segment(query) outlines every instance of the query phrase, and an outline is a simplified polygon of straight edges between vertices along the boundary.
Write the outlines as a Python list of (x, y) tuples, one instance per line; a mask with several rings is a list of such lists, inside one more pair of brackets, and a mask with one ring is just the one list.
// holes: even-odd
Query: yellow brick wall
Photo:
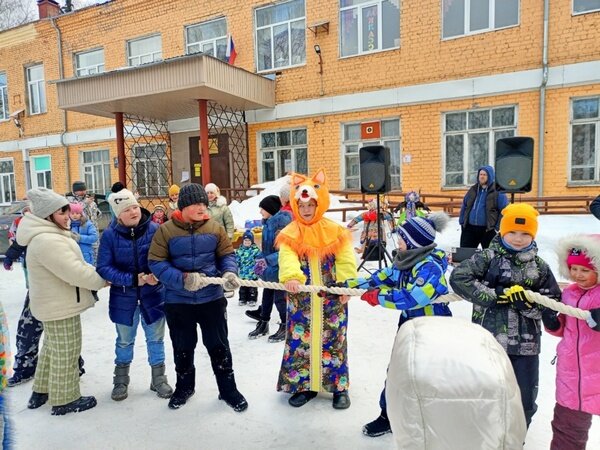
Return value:
[(572, 16), (572, 0), (550, 1), (549, 44), (549, 65), (561, 65), (593, 60), (597, 60), (600, 53), (600, 41), (599, 37), (600, 23), (600, 12), (596, 12)]

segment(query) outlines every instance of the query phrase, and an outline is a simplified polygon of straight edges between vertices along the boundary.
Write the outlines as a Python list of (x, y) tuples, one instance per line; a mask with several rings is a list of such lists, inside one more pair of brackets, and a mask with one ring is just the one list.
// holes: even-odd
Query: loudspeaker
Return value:
[(496, 183), (498, 190), (513, 193), (518, 193), (531, 192), (532, 186), (533, 152), (534, 140), (530, 137), (511, 137), (498, 139), (495, 145), (495, 163)]
[(360, 184), (362, 193), (388, 193), (391, 189), (390, 164), (390, 148), (379, 145), (374, 146), (367, 146), (360, 148), (359, 152), (360, 170)]

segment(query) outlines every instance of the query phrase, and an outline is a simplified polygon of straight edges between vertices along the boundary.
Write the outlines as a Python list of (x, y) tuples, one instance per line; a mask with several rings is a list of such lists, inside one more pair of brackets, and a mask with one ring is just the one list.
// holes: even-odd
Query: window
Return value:
[(519, 22), (519, 0), (442, 0), (443, 29), (443, 38), (448, 38), (504, 28), (517, 25)]
[(600, 97), (577, 99), (572, 101), (571, 122), (571, 144), (570, 167), (570, 181), (575, 182), (587, 182), (600, 183), (600, 178), (599, 170), (600, 168), (600, 140), (598, 131), (600, 126), (600, 120), (599, 109)]
[(0, 72), (0, 120), (8, 120), (9, 118), (8, 96), (7, 87), (7, 78), (5, 73)]
[(161, 48), (162, 46), (160, 34), (154, 36), (127, 41), (128, 62), (129, 66), (136, 66), (162, 60), (162, 53)]
[(52, 190), (52, 179), (51, 156), (37, 156), (35, 157), (31, 157), (32, 163), (32, 179), (33, 187), (44, 187)]
[(14, 164), (12, 159), (0, 159), (0, 203), (10, 203), (16, 200), (15, 175), (14, 177)]
[(305, 64), (305, 27), (305, 7), (304, 0), (295, 0), (262, 8), (256, 9), (256, 24), (257, 62), (258, 72)]
[(142, 197), (163, 196), (167, 196), (169, 185), (169, 178), (167, 153), (165, 144), (151, 144), (153, 145), (137, 146), (133, 148), (133, 176), (134, 188)]
[(200, 52), (205, 53), (225, 61), (226, 60), (227, 38), (227, 26), (225, 18), (221, 18), (211, 21), (186, 27), (186, 54), (191, 54)]
[(588, 12), (600, 11), (600, 0), (573, 0), (573, 14), (589, 13)]
[(401, 189), (401, 167), (400, 144), (400, 123), (399, 119), (392, 119), (390, 120), (383, 120), (376, 122), (369, 122), (370, 125), (374, 123), (378, 124), (380, 130), (378, 138), (365, 139), (361, 136), (362, 132), (363, 124), (359, 123), (347, 124), (343, 125), (343, 140), (344, 172), (343, 177), (345, 181), (345, 189), (360, 189), (360, 171), (359, 150), (361, 147), (373, 145), (384, 145), (390, 149), (390, 165), (391, 189)]
[(108, 150), (99, 150), (95, 151), (85, 151), (81, 153), (82, 169), (84, 180), (88, 189), (87, 190), (96, 194), (104, 194), (109, 191), (111, 186), (110, 169), (110, 159)]
[(76, 76), (85, 76), (104, 72), (104, 50), (101, 49), (79, 53), (75, 55), (76, 72)]
[(272, 181), (285, 175), (289, 172), (308, 173), (308, 168), (307, 133), (306, 129), (296, 129), (284, 131), (260, 133), (260, 154), (261, 174), (262, 182)]
[(342, 57), (400, 47), (400, 9), (399, 0), (340, 0), (340, 53)]
[(444, 187), (462, 187), (476, 182), (478, 168), (485, 165), (493, 165), (495, 157), (495, 143), (497, 139), (514, 136), (516, 131), (516, 110), (515, 106), (486, 109), (448, 113), (444, 114)]
[(36, 65), (26, 69), (26, 74), (28, 89), (29, 113), (32, 115), (46, 112), (46, 97), (45, 92), (44, 69), (43, 65)]

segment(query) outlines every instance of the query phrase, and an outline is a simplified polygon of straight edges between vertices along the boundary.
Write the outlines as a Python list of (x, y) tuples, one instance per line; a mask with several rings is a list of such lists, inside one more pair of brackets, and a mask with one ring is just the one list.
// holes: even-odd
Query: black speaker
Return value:
[(498, 190), (511, 193), (521, 193), (530, 192), (532, 188), (532, 178), (533, 160), (534, 140), (530, 137), (510, 137), (498, 139), (495, 145), (495, 163), (496, 183)]
[(391, 189), (390, 166), (390, 148), (379, 145), (374, 146), (367, 146), (360, 148), (359, 152), (360, 170), (360, 184), (362, 193), (388, 193)]

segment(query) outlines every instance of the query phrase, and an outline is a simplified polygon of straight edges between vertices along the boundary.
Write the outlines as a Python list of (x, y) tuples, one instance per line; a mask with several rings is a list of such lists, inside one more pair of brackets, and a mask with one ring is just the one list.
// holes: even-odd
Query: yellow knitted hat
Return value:
[(169, 196), (173, 196), (174, 195), (179, 194), (180, 190), (179, 186), (175, 184), (174, 184), (169, 187), (168, 192)]
[(538, 211), (529, 204), (521, 203), (510, 204), (502, 210), (502, 218), (500, 224), (500, 234), (503, 238), (506, 233), (514, 231), (521, 231), (530, 235), (535, 238), (538, 228), (538, 223), (537, 216), (539, 215)]

